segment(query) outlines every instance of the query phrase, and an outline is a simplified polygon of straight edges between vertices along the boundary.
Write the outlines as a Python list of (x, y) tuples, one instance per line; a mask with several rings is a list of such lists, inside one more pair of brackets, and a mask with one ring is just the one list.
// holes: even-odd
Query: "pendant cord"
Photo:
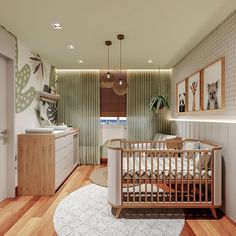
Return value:
[(121, 46), (122, 48), (121, 39), (120, 41), (120, 73), (121, 75), (122, 62), (121, 55), (122, 57), (122, 53)]
[(109, 72), (109, 44), (108, 46), (108, 74)]

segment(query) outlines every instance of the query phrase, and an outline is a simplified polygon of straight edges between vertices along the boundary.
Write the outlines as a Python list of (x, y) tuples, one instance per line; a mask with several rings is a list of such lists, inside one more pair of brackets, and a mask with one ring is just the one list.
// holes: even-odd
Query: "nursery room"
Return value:
[(222, 235), (236, 235), (236, 190), (235, 185), (236, 145), (236, 0), (127, 0), (100, 0), (37, 1), (33, 0), (0, 0), (0, 194), (0, 235), (39, 236), (60, 235), (116, 236), (121, 235), (179, 235), (183, 236)]

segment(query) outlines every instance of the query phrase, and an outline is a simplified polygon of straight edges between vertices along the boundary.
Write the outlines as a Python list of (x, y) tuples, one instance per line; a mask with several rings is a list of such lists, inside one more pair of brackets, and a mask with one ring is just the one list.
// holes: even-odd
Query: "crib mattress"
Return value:
[[(158, 157), (123, 157), (123, 179), (134, 179), (132, 178), (139, 179), (139, 178), (146, 179), (144, 178), (152, 179), (150, 178), (157, 179), (164, 179), (164, 177), (167, 179), (179, 179), (177, 180), (184, 179), (194, 179), (194, 173), (195, 175), (195, 179), (206, 179), (204, 178), (210, 179), (211, 175), (211, 170), (208, 169), (206, 174), (205, 169), (201, 169), (197, 166), (199, 166), (199, 156), (193, 158), (189, 158), (183, 157), (183, 162), (181, 157), (174, 158), (162, 157), (156, 158)], [(195, 160), (195, 173), (194, 170), (194, 158)], [(128, 163), (127, 161), (128, 158)]]

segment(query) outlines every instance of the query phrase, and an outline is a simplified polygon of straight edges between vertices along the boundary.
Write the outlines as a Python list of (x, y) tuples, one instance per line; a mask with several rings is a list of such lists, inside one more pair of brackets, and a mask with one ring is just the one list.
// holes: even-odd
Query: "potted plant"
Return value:
[(165, 107), (169, 109), (170, 109), (170, 107), (169, 103), (167, 99), (164, 95), (158, 95), (160, 96), (156, 96), (152, 97), (150, 102), (149, 107), (150, 110), (154, 110), (157, 113), (159, 113), (157, 112)]

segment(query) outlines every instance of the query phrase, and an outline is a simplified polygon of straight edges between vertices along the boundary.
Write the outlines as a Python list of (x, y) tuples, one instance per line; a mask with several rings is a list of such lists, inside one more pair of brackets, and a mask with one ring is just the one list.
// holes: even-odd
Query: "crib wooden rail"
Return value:
[[(221, 160), (221, 146), (194, 140), (187, 140), (183, 141), (178, 137), (178, 143), (171, 143), (167, 141), (144, 141), (110, 140), (108, 147), (108, 195), (109, 203), (117, 209), (116, 216), (118, 217), (122, 208), (204, 208), (210, 208), (214, 217), (216, 217), (215, 207), (220, 207), (222, 203), (221, 192), (222, 183), (221, 176), (222, 171)], [(191, 150), (191, 142), (196, 144)]]
[[(165, 150), (163, 142), (159, 143), (158, 148), (162, 146), (163, 149), (154, 150), (140, 149), (132, 149), (132, 145), (128, 144), (131, 149), (122, 149), (121, 162), (121, 179), (121, 193), (122, 205), (125, 207), (156, 207), (158, 206), (163, 207), (172, 205), (172, 207), (197, 207), (199, 204), (202, 207), (212, 207), (213, 195), (214, 178), (212, 178), (214, 170), (213, 165), (214, 165), (213, 150)], [(143, 145), (147, 148), (147, 143), (140, 144)]]

